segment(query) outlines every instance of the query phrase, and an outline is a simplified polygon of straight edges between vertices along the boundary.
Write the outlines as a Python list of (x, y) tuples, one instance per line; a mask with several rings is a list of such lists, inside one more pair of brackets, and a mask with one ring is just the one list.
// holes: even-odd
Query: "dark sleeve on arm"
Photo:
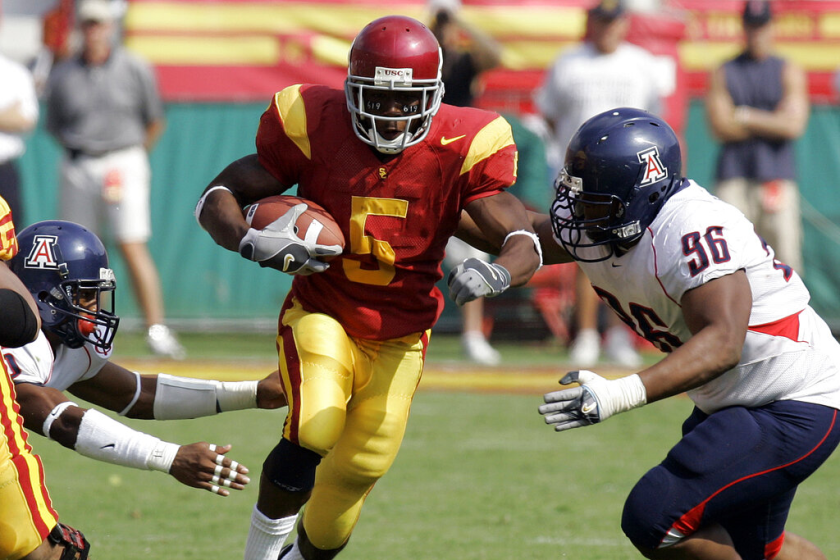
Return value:
[(15, 291), (8, 289), (0, 289), (0, 346), (13, 348), (23, 346), (35, 340), (38, 333), (37, 319), (24, 298)]

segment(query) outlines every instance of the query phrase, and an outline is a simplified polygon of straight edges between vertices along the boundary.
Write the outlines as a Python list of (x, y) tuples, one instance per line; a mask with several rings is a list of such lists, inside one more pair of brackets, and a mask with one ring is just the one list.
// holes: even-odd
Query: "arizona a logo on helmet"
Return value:
[(50, 269), (58, 269), (58, 265), (56, 257), (55, 250), (58, 239), (56, 236), (46, 235), (36, 235), (33, 244), (32, 248), (24, 263), (25, 268)]
[(668, 168), (662, 163), (659, 152), (658, 147), (655, 146), (637, 153), (638, 161), (645, 164), (644, 175), (638, 186), (645, 186), (662, 180), (668, 177)]

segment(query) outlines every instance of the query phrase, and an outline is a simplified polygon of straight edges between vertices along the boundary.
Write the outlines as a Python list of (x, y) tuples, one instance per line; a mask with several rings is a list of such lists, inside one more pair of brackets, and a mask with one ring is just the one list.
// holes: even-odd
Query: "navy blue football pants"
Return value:
[(840, 425), (837, 409), (795, 401), (778, 401), (758, 408), (730, 407), (708, 415), (695, 408), (683, 425), (683, 437), (671, 450), (663, 462), (646, 473), (628, 496), (622, 516), (622, 530), (636, 546), (649, 549), (659, 548), (670, 532), (687, 536), (701, 528), (714, 523), (722, 525), (733, 539), (737, 551), (744, 560), (761, 560), (774, 557), (781, 545), (785, 523), (797, 487), (827, 459), (840, 441)]

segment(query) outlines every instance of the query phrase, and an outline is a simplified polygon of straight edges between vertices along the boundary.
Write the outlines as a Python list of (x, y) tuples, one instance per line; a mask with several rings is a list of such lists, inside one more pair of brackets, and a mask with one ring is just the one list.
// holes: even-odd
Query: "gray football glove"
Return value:
[(447, 281), (450, 291), (450, 296), (459, 306), (483, 296), (488, 297), (493, 297), (500, 294), (510, 287), (511, 279), (510, 273), (502, 266), (494, 263), (490, 263), (474, 258), (468, 258), (462, 263), (455, 267), (450, 273)]
[(539, 407), (540, 414), (544, 415), (546, 424), (554, 424), (555, 431), (561, 431), (602, 422), (611, 416), (646, 404), (646, 388), (637, 374), (615, 380), (608, 380), (590, 371), (582, 370), (567, 373), (559, 382), (563, 385), (580, 382), (579, 387), (544, 394), (545, 404)]
[(240, 241), (239, 252), (245, 258), (257, 262), (263, 267), (270, 267), (292, 275), (307, 275), (326, 271), (330, 264), (317, 259), (321, 257), (340, 255), (344, 249), (337, 245), (330, 246), (311, 243), (299, 238), (294, 231), (296, 220), (307, 208), (305, 202), (294, 206), (282, 216), (261, 230), (251, 228)]

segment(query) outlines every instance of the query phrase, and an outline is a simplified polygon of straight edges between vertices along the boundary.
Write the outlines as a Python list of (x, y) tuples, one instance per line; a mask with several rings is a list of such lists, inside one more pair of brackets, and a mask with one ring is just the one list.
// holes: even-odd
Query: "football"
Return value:
[(345, 240), (340, 228), (331, 215), (321, 206), (313, 202), (299, 197), (287, 195), (275, 195), (258, 201), (244, 208), (246, 222), (253, 228), (262, 229), (282, 216), (290, 209), (299, 203), (305, 203), (308, 207), (304, 213), (299, 216), (295, 224), (295, 232), (298, 237), (307, 241), (323, 245), (338, 245), (344, 248)]

